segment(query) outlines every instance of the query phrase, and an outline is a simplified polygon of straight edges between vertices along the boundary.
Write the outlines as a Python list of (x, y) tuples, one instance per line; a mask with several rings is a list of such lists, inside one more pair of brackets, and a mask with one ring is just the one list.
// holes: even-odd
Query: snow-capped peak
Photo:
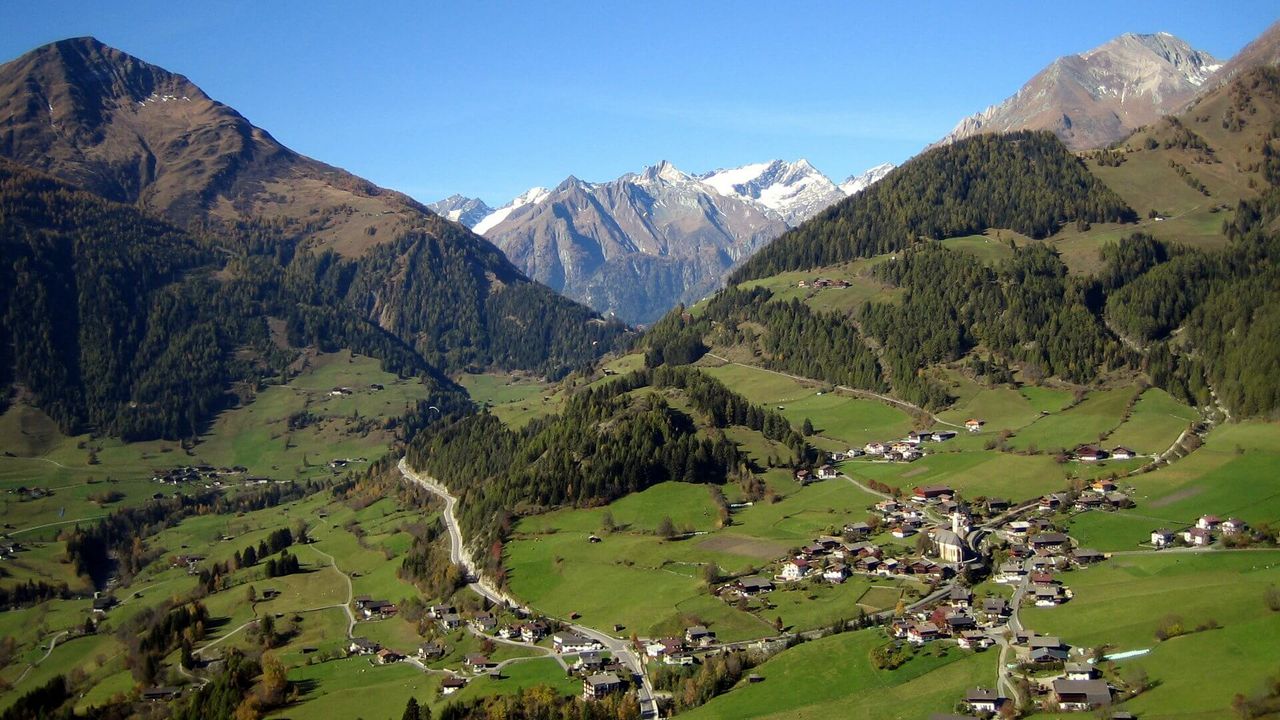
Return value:
[(536, 186), (516, 197), (510, 202), (486, 216), (474, 225), (473, 231), (482, 235), (487, 231), (502, 222), (515, 210), (526, 205), (535, 205), (546, 199), (551, 193), (546, 187)]
[(883, 178), (897, 166), (891, 163), (883, 163), (869, 169), (858, 175), (849, 177), (839, 185), (839, 189), (847, 196), (851, 196), (860, 192)]
[(738, 198), (765, 208), (769, 213), (794, 226), (843, 197), (834, 183), (805, 160), (801, 159), (794, 162), (778, 160), (713, 171), (697, 177), (721, 195)]
[(640, 184), (653, 184), (659, 182), (664, 182), (670, 184), (679, 184), (693, 180), (690, 176), (677, 168), (667, 160), (663, 160), (656, 164), (648, 167), (635, 177), (636, 182)]

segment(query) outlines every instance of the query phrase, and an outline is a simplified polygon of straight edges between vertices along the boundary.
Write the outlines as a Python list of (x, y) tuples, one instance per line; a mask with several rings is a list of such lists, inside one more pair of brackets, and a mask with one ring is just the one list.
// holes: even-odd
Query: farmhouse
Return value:
[(983, 688), (974, 688), (967, 691), (964, 698), (964, 702), (972, 712), (983, 713), (996, 713), (1004, 701), (994, 690)]
[(379, 644), (364, 638), (352, 638), (348, 646), (348, 653), (354, 655), (372, 655), (378, 652), (382, 648)]
[(970, 432), (976, 432), (980, 431), (984, 423), (979, 419), (968, 419), (965, 423), (965, 428)]
[(370, 619), (375, 617), (382, 618), (386, 618), (396, 614), (397, 608), (394, 603), (384, 600), (371, 600), (364, 603), (362, 610), (365, 618)]
[(1092, 666), (1086, 663), (1069, 663), (1064, 666), (1065, 675), (1068, 680), (1087, 680), (1094, 679), (1097, 675), (1097, 670)]
[(954, 431), (934, 431), (930, 437), (935, 442), (944, 442), (953, 439), (958, 434)]
[(382, 648), (376, 654), (378, 664), (391, 664), (403, 660), (404, 656), (390, 649)]
[(784, 564), (782, 571), (782, 578), (786, 580), (792, 581), (801, 579), (808, 575), (810, 568), (808, 561), (800, 558), (793, 558)]
[(482, 672), (496, 665), (486, 655), (480, 654), (471, 654), (466, 657), (466, 664), (473, 672), (478, 673)]
[(1099, 447), (1090, 445), (1086, 445), (1078, 447), (1074, 453), (1077, 460), (1084, 462), (1097, 462), (1105, 459), (1109, 456), (1106, 451)]
[(432, 641), (421, 644), (418, 649), (417, 654), (420, 660), (433, 660), (442, 657), (445, 653), (444, 647), (440, 643)]
[(1221, 523), (1221, 531), (1226, 535), (1236, 535), (1246, 531), (1249, 528), (1246, 522), (1238, 518), (1233, 517)]
[(1173, 543), (1175, 535), (1171, 530), (1165, 529), (1158, 529), (1151, 532), (1151, 543), (1157, 548), (1163, 548)]
[(812, 474), (808, 469), (804, 469), (795, 470), (794, 477), (797, 482), (803, 486), (807, 484), (813, 480)]
[(1062, 710), (1071, 711), (1086, 711), (1097, 708), (1110, 706), (1112, 701), (1110, 688), (1104, 680), (1097, 679), (1085, 680), (1075, 680), (1060, 678), (1053, 681), (1053, 689), (1054, 697)]
[(1111, 450), (1111, 458), (1118, 460), (1126, 460), (1131, 459), (1136, 456), (1136, 452), (1131, 449), (1121, 446), (1117, 446)]
[(562, 632), (553, 635), (552, 640), (555, 651), (560, 654), (571, 653), (593, 650), (598, 650), (602, 648), (601, 643), (595, 640), (589, 639), (573, 633), (567, 632)]
[(997, 617), (1004, 617), (1009, 615), (1011, 611), (1008, 601), (1003, 598), (995, 597), (990, 597), (983, 600), (981, 607), (982, 611), (990, 616)]
[(1069, 543), (1069, 539), (1065, 534), (1058, 532), (1042, 532), (1031, 537), (1029, 541), (1030, 546), (1036, 550), (1058, 548)]
[(1205, 515), (1198, 518), (1195, 527), (1197, 528), (1211, 531), (1217, 529), (1221, 524), (1221, 519), (1215, 515)]
[(925, 501), (938, 499), (944, 496), (951, 496), (955, 493), (949, 485), (926, 485), (913, 488), (913, 499), (920, 501)]
[(907, 640), (914, 644), (922, 644), (940, 637), (940, 630), (933, 622), (924, 622), (912, 625), (907, 631)]
[(465, 687), (467, 683), (465, 679), (453, 676), (448, 676), (441, 683), (440, 690), (442, 695), (450, 695)]
[(765, 592), (773, 591), (774, 587), (772, 581), (766, 578), (754, 576), (737, 579), (736, 587), (742, 594), (750, 596)]
[(886, 450), (886, 446), (882, 442), (874, 441), (864, 445), (864, 452), (868, 455), (883, 455)]
[(715, 643), (716, 639), (716, 634), (704, 626), (698, 625), (687, 628), (685, 632), (685, 642), (698, 645), (705, 647)]
[(849, 577), (849, 571), (847, 566), (842, 563), (836, 563), (823, 570), (823, 578), (830, 582), (839, 584), (844, 582)]
[(588, 700), (596, 700), (623, 689), (622, 681), (616, 673), (608, 672), (588, 676), (583, 682), (583, 699)]
[(1212, 544), (1213, 536), (1209, 530), (1198, 527), (1193, 527), (1183, 532), (1183, 538), (1186, 543), (1193, 546), (1204, 547)]
[(825, 464), (819, 468), (817, 474), (819, 479), (831, 479), (839, 477), (839, 471), (833, 466), (829, 464)]

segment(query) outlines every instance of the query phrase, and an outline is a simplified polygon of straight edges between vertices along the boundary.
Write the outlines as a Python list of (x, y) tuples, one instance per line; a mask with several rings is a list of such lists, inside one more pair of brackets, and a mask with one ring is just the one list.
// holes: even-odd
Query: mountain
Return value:
[(738, 168), (717, 170), (696, 176), (703, 183), (716, 189), (720, 194), (755, 203), (790, 226), (794, 226), (844, 197), (844, 193), (828, 178), (813, 167), (807, 160), (802, 159), (793, 163), (780, 160), (743, 166)]
[(1073, 151), (1104, 146), (1124, 138), (1133, 130), (1180, 109), (1196, 95), (1221, 65), (1214, 57), (1167, 33), (1144, 35), (1128, 33), (1087, 52), (1059, 58), (1036, 75), (1015, 94), (999, 104), (962, 120), (939, 144), (945, 144), (980, 133), (1043, 129), (1052, 131)]
[(451, 221), (459, 223), (468, 228), (472, 228), (481, 220), (494, 212), (483, 200), (476, 198), (470, 198), (455, 194), (442, 200), (426, 205), (429, 209)]
[(45, 171), (111, 200), (132, 204), (184, 226), (193, 221), (233, 222), (249, 218), (269, 219), (308, 229), (309, 244), (353, 257), (422, 219), (426, 208), (405, 195), (382, 188), (342, 170), (293, 152), (233, 109), (212, 99), (190, 80), (86, 37), (51, 42), (0, 67), (0, 155), (32, 168)]
[(680, 302), (694, 301), (715, 289), (727, 270), (788, 228), (784, 222), (753, 203), (719, 193), (713, 187), (665, 162), (607, 183), (587, 183), (571, 176), (550, 192), (536, 188), (475, 226), (532, 278), (604, 312), (611, 312), (630, 321), (649, 322)]
[(541, 202), (550, 195), (550, 191), (543, 187), (534, 187), (514, 199), (510, 202), (495, 210), (477, 222), (473, 229), (477, 233), (484, 234), (507, 218), (512, 212), (527, 205), (533, 205)]
[(1215, 73), (1209, 85), (1216, 87), (1227, 83), (1237, 77), (1255, 68), (1280, 65), (1280, 22), (1275, 22), (1257, 38), (1244, 47)]
[(851, 196), (861, 192), (882, 179), (897, 166), (891, 163), (885, 163), (873, 167), (858, 175), (852, 175), (845, 179), (838, 187), (845, 196)]
[(590, 364), (622, 338), (626, 329), (526, 278), (493, 244), (403, 196), (291, 151), (183, 78), (87, 38), (49, 44), (0, 67), (0, 280), (0, 333), (15, 346), (0, 353), (0, 387), (19, 386), (66, 431), (86, 429), (127, 438), (190, 437), (227, 401), (231, 390), (281, 377), (302, 351), (347, 349), (379, 358), (387, 369), (452, 387), (444, 374), (487, 367), (523, 369), (554, 377)]

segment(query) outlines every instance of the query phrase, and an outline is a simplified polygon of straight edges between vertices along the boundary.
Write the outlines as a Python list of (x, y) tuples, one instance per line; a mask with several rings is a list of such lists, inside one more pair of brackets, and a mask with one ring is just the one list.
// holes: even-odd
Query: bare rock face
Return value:
[(1180, 109), (1198, 94), (1222, 64), (1213, 57), (1168, 34), (1139, 35), (1128, 33), (1085, 53), (1059, 58), (1029, 81), (1013, 97), (963, 120), (938, 145), (980, 133), (1025, 130), (1051, 130), (1073, 151), (1101, 147), (1123, 138), (1135, 129)]

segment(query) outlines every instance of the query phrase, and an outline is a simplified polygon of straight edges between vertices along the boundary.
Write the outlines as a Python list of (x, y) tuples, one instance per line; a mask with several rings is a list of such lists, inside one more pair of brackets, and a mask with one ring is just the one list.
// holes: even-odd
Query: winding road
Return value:
[[(462, 567), (467, 575), (469, 588), (494, 603), (514, 609), (528, 610), (525, 606), (494, 586), (480, 571), (464, 541), (456, 516), (457, 499), (447, 488), (433, 478), (418, 473), (409, 466), (406, 458), (402, 458), (397, 466), (404, 478), (444, 500), (445, 508), (442, 517), (448, 531), (451, 543), (450, 552), (451, 560)], [(660, 718), (652, 684), (635, 649), (627, 641), (610, 636), (593, 628), (561, 620), (572, 632), (599, 642), (617, 658), (623, 661), (634, 675), (641, 679), (641, 687), (638, 696), (642, 718)]]

